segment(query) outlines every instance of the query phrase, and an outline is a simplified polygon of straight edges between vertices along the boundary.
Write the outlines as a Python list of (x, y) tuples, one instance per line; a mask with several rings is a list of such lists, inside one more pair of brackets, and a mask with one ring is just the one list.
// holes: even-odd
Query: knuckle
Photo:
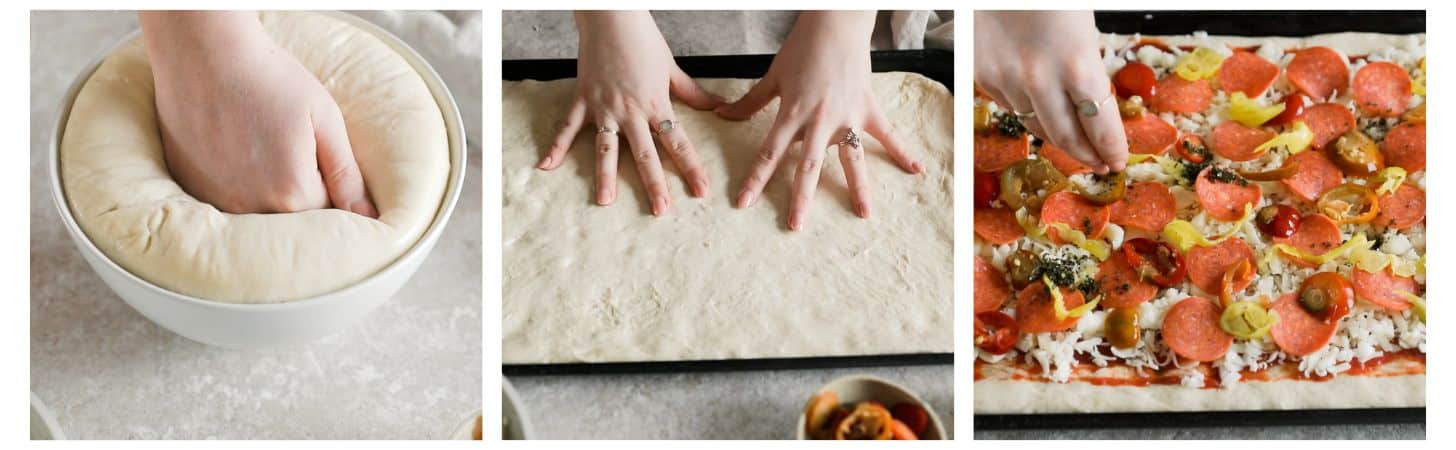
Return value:
[(806, 158), (803, 162), (800, 167), (800, 172), (806, 174), (811, 174), (817, 170), (818, 170), (820, 162), (817, 158)]
[(759, 151), (757, 157), (758, 162), (765, 164), (769, 164), (774, 162), (777, 157), (777, 153), (775, 149), (770, 148), (766, 148)]
[(683, 140), (677, 140), (670, 146), (670, 150), (675, 154), (684, 155), (689, 153), (691, 149), (687, 142)]
[(599, 154), (605, 155), (610, 154), (615, 150), (615, 146), (609, 143), (602, 143), (597, 146), (597, 150)]

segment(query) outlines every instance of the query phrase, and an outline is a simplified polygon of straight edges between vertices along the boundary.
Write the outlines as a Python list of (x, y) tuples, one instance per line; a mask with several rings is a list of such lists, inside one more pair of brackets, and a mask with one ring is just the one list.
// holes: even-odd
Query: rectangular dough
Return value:
[[(875, 140), (865, 138), (873, 201), (868, 221), (853, 215), (837, 155), (829, 154), (805, 230), (790, 234), (785, 225), (794, 164), (784, 163), (754, 207), (737, 210), (732, 202), (777, 112), (777, 101), (745, 122), (733, 122), (674, 103), (679, 124), (691, 138), (711, 179), (709, 196), (691, 199), (670, 160), (664, 162), (673, 203), (670, 214), (652, 217), (625, 138), (621, 145), (618, 199), (609, 207), (594, 206), (595, 155), (590, 117), (564, 165), (551, 173), (534, 169), (575, 95), (576, 80), (503, 82), (503, 361), (507, 364), (692, 360), (953, 352), (953, 95), (943, 86), (915, 73), (883, 73), (872, 76), (876, 98), (907, 148), (927, 168), (922, 175), (908, 175), (892, 163)], [(745, 94), (755, 79), (699, 79), (706, 89), (733, 99)], [(797, 162), (797, 147), (785, 159)]]

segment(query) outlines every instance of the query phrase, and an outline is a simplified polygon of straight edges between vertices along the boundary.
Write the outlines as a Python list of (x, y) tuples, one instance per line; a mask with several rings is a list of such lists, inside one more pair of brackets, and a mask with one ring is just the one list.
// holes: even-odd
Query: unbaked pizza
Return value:
[(1333, 34), (1299, 38), (1218, 37), (1201, 34), (1158, 37), (1102, 35), (1102, 54), (1132, 154), (1126, 171), (1097, 175), (1058, 148), (1031, 135), (1017, 115), (979, 94), (975, 100), (974, 280), (976, 413), (1330, 408), (1425, 405), (1425, 110), (1424, 35)]

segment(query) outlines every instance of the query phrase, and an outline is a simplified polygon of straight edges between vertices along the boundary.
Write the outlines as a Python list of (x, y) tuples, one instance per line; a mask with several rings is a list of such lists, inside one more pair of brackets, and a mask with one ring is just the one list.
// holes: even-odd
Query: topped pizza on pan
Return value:
[[(1102, 35), (1103, 55), (1132, 154), (1126, 171), (1099, 175), (1029, 132), (1016, 114), (978, 94), (975, 101), (974, 290), (976, 413), (1073, 411), (1242, 409), (1424, 405), (1425, 338), (1425, 92), (1424, 35), (1335, 34), (1296, 39), (1217, 37), (1201, 34), (1165, 37)], [(1335, 396), (1320, 395), (1332, 389), (1359, 391)]]

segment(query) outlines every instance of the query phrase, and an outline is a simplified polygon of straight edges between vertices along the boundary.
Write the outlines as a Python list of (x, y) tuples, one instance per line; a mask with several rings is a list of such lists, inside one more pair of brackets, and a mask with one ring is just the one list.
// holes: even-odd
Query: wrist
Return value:
[(207, 64), (214, 61), (238, 61), (241, 54), (262, 49), (271, 42), (254, 12), (248, 11), (148, 11), (138, 13), (148, 56), (154, 65), (169, 66), (177, 63), (194, 64)]
[(816, 33), (840, 39), (850, 39), (868, 44), (874, 29), (876, 11), (853, 11), (835, 10), (833, 11), (804, 11), (800, 13), (794, 29), (811, 29)]
[(583, 40), (607, 34), (620, 33), (627, 31), (639, 31), (644, 27), (656, 30), (656, 25), (648, 11), (635, 10), (637, 11), (575, 11), (574, 17), (577, 24), (579, 36)]

